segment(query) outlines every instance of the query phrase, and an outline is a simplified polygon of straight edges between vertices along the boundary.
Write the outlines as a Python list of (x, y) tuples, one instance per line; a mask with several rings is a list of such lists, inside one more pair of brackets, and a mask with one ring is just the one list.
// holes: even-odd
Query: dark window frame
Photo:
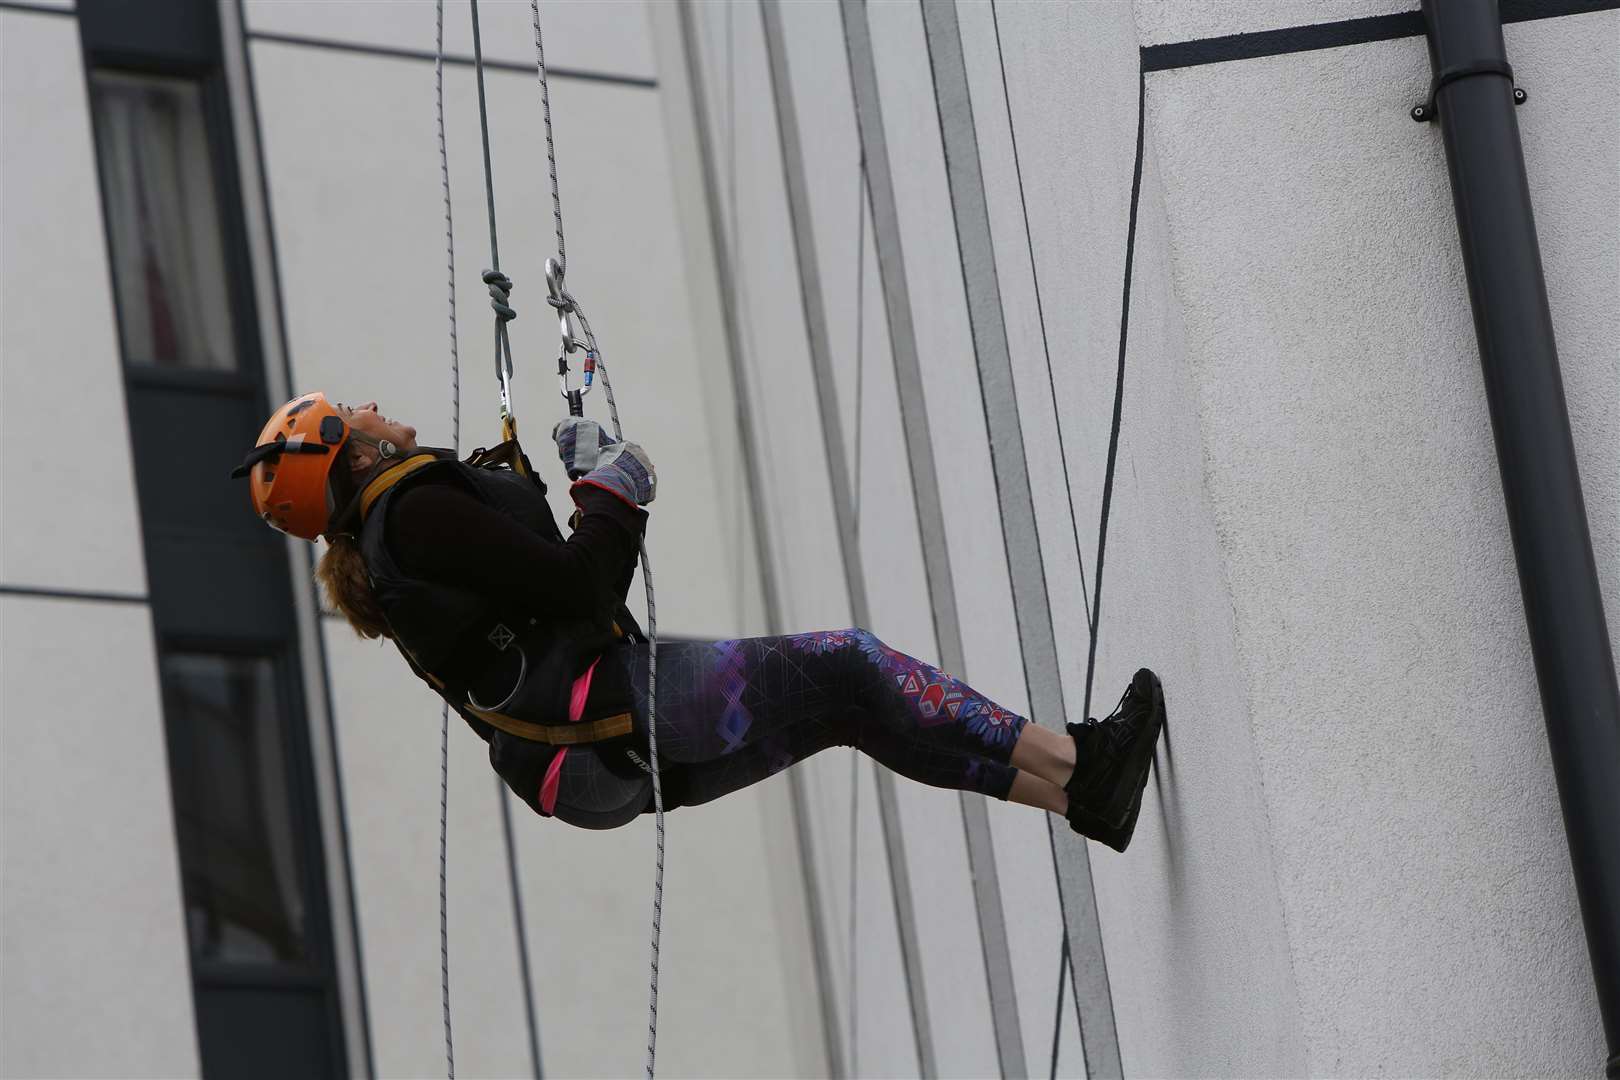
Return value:
[[(264, 360), (261, 342), (254, 330), (258, 325), (257, 303), (254, 295), (251, 257), (241, 208), (243, 203), (227, 83), (222, 68), (97, 49), (86, 54), (87, 82), (97, 70), (124, 75), (183, 79), (197, 84), (216, 197), (216, 229), (220, 238), (236, 365), (229, 372), (130, 361), (131, 352), (120, 316), (117, 331), (126, 380), (136, 385), (230, 393), (255, 397), (264, 405)], [(90, 105), (92, 122), (97, 124), (92, 84)]]
[[(125, 398), (132, 405), (138, 394), (160, 393), (174, 400), (195, 397), (199, 409), (216, 408), (228, 401), (261, 417), (269, 414), (268, 391), (233, 114), (215, 0), (80, 0), (77, 11), (84, 68), (86, 99), (92, 124), (98, 124), (92, 72), (187, 79), (198, 87), (215, 201), (235, 364), (232, 370), (197, 369), (132, 361), (117, 287), (111, 288)], [(168, 542), (146, 512), (145, 490), (164, 477), (142, 476), (140, 416), (131, 416), (130, 435), (151, 591), (157, 677), (166, 699), (163, 657), (179, 653), (267, 659), (278, 702), (289, 806), (303, 888), (306, 962), (298, 964), (219, 961), (194, 957), (188, 930), (185, 945), (192, 982), (202, 1067), (208, 1072), (214, 1051), (232, 1043), (231, 1029), (212, 1030), (203, 1018), (227, 999), (203, 998), (204, 991), (319, 992), (324, 1047), (319, 1066), (331, 1074), (347, 1076), (350, 1064), (342, 1012), (332, 897), (327, 866), (300, 635), (290, 618), (273, 627), (244, 623), (202, 631), (167, 618), (159, 594), (164, 586), (154, 568), (154, 545)], [(283, 544), (255, 545), (268, 575), (292, 580)], [(97, 179), (109, 265), (115, 249), (107, 213), (107, 178), (97, 162)], [(173, 767), (171, 722), (165, 707), (166, 762)], [(241, 453), (241, 448), (208, 446), (201, 452)], [(186, 440), (186, 432), (167, 432), (161, 437)], [(243, 435), (244, 447), (258, 432), (254, 430)]]
[[(165, 678), (161, 658), (173, 655), (212, 656), (269, 662), (272, 686), (285, 721), (280, 727), (281, 749), (287, 768), (287, 793), (294, 824), (302, 841), (313, 833), (319, 841), (319, 808), (312, 769), (296, 767), (299, 761), (313, 761), (296, 641), (247, 635), (206, 637), (181, 633), (163, 635), (158, 642), (160, 684)], [(331, 913), (321, 844), (299, 843), (298, 863), (306, 904), (304, 939), (309, 958), (299, 965), (280, 962), (248, 964), (193, 957), (193, 976), (202, 982), (220, 985), (271, 982), (287, 985), (310, 985), (335, 975), (335, 951), (329, 930)], [(166, 722), (165, 739), (173, 739), (175, 734)]]

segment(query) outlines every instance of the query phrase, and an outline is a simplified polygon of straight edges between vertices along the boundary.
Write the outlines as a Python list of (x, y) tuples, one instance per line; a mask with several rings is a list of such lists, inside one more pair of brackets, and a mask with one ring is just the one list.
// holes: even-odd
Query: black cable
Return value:
[(1065, 933), (1061, 950), (1057, 992), (1051, 1048), (1049, 1080), (1056, 1080), (1059, 1057), (1061, 1023), (1065, 992), (1069, 969), (1072, 962), (1069, 940)]
[(1080, 543), (1069, 467), (1064, 440), (1062, 421), (1055, 388), (1055, 380), (1027, 205), (1023, 183), (1016, 131), (1010, 99), (995, 0), (990, 5), (1005, 105), (1012, 147), (1012, 154), (1029, 259), (1049, 389), (1057, 431), (1059, 449), (1072, 532), (1082, 584), (1081, 595), (1087, 618), (1088, 629), (1094, 632), (1095, 628), (1085, 575), (1083, 550)]
[(1145, 74), (1139, 69), (1138, 119), (1127, 237), (1116, 383), (1099, 530), (1092, 610), (1093, 624), (1088, 658), (1084, 712), (1089, 715), (1100, 615), (1100, 605), (1104, 557), (1122, 415), (1134, 249), (1143, 162), (1145, 107)]

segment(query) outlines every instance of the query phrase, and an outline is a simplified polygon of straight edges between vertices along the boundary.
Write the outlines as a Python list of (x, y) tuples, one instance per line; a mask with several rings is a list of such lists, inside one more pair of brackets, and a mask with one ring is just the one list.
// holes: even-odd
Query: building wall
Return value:
[[(1428, 83), (1425, 42), (1413, 38), (1150, 75), (1149, 106), (1169, 228), (1169, 255), (1202, 435), (1206, 475), (1239, 644), (1239, 661), (1299, 1001), (1299, 1022), (1312, 1072), (1586, 1072), (1604, 1055), (1523, 621), (1439, 134), (1404, 115)], [(1620, 555), (1613, 462), (1620, 450), (1613, 336), (1617, 232), (1615, 14), (1606, 12), (1508, 26), (1508, 53), (1532, 101), (1519, 111), (1593, 537), (1614, 627)]]
[[(193, 1075), (198, 1064), (146, 584), (127, 451), (128, 437), (77, 25), (68, 6), (59, 13), (1, 10), (4, 50), (4, 596), (4, 1076)], [(446, 263), (430, 59), (385, 53), (433, 51), (433, 7), (407, 4), (383, 19), (374, 4), (229, 3), (221, 9), (227, 34), (244, 33), (251, 107), (237, 101), (236, 117), (262, 152), (268, 222), (257, 289), (273, 380), (365, 401), (418, 423), (425, 443), (451, 442)], [(543, 8), (553, 65), (552, 91), (570, 244), (569, 285), (591, 310), (628, 430), (664, 467), (651, 544), (666, 635), (717, 638), (761, 629), (761, 590), (746, 492), (724, 436), (730, 387), (716, 387), (687, 279), (651, 31), (643, 10), (560, 2)], [(432, 1075), (444, 1066), (439, 1001), (436, 872), (439, 706), (388, 651), (327, 616), (310, 639), (310, 714), (335, 732), (322, 808), (328, 820), (329, 867), (348, 867), (358, 932), (346, 1005), (366, 1008), (350, 1064), (380, 1076)], [(789, 792), (781, 781), (670, 819), (659, 1064), (665, 1075), (803, 1075), (825, 1071), (819, 1021), (802, 1003), (814, 981)], [(549, 1075), (630, 1075), (642, 1068), (653, 857), (650, 821), (609, 835), (572, 833), (513, 804), (515, 858), (533, 972), (542, 1067)], [(499, 787), (479, 743), (457, 723), (450, 729), (450, 962), (458, 1067), (464, 1075), (524, 1075), (530, 1067)], [(526, 5), (484, 5), (484, 47), (501, 68), (488, 75), (505, 270), (516, 280), (517, 411), (537, 465), (559, 482), (546, 436), (557, 415), (554, 332), (540, 263), (554, 248), (534, 74)], [(456, 62), (445, 71), (454, 200), (464, 449), (498, 441), (487, 297), (478, 275), (489, 263), (472, 69)], [(447, 50), (471, 54), (467, 4), (447, 5)], [(95, 452), (63, 454), (62, 420), (96, 433)], [(63, 742), (61, 731), (94, 725), (95, 742)], [(97, 679), (84, 684), (84, 652), (97, 656)], [(93, 1040), (68, 1017), (96, 1015)], [(334, 884), (334, 921), (349, 916)], [(589, 413), (606, 419), (601, 389)]]
[[(912, 1075), (920, 1069), (901, 933), (915, 934), (932, 1054), (947, 1077), (1000, 1071), (988, 975), (1005, 949), (1025, 1071), (1106, 1069), (1110, 1026), (1125, 1073), (1150, 1075), (1585, 1074), (1604, 1053), (1523, 622), (1438, 132), (1406, 117), (1429, 83), (1421, 37), (1141, 73), (1141, 48), (1305, 23), (1300, 4), (956, 4), (993, 252), (960, 241), (923, 13), (913, 2), (868, 5), (901, 248), (880, 254), (867, 212), (841, 5), (782, 4), (788, 90), (773, 85), (758, 5), (692, 4), (688, 51), (676, 9), (554, 2), (543, 8), (552, 65), (614, 79), (552, 79), (573, 289), (592, 311), (630, 433), (664, 466), (651, 543), (666, 634), (699, 637), (844, 626), (853, 620), (834, 500), (851, 498), (872, 630), (908, 653), (940, 658), (931, 594), (955, 599), (966, 679), (1014, 710), (1030, 710), (1032, 647), (1015, 606), (997, 472), (964, 281), (995, 273), (1062, 698), (1063, 720), (1103, 711), (1139, 664), (1164, 676), (1171, 721), (1129, 854), (1084, 844), (1019, 806), (989, 808), (1003, 923), (984, 934), (959, 799), (901, 781), (888, 844), (870, 762), (832, 751), (742, 794), (670, 817), (659, 1062), (665, 1075)], [(80, 52), (72, 12), (0, 11), (4, 176), (0, 760), (4, 760), (0, 1074), (190, 1076), (198, 1067), (147, 590)], [(450, 441), (447, 285), (431, 86), (432, 6), (250, 1), (240, 11), (263, 160), (274, 281), (256, 283), (293, 386), (379, 400), (434, 442)], [(527, 930), (543, 1067), (551, 1075), (633, 1075), (641, 1066), (652, 841), (650, 822), (599, 835), (543, 824), (512, 804), (522, 913), (514, 917), (497, 787), (477, 740), (450, 729), (450, 985), (463, 1075), (515, 1075), (529, 1068), (516, 936)], [(310, 636), (310, 716), (334, 719), (328, 771), (340, 791), (355, 919), (348, 1002), (366, 1001), (365, 1062), (380, 1077), (441, 1069), (435, 873), (438, 705), (387, 652), (328, 616)], [(1510, 24), (1507, 51), (1531, 100), (1518, 111), (1592, 536), (1613, 637), (1620, 639), (1620, 313), (1620, 92), (1613, 11)], [(504, 267), (516, 281), (517, 409), (537, 461), (556, 407), (541, 263), (553, 244), (526, 4), (484, 4), (489, 89)], [(464, 449), (497, 440), (482, 270), (489, 262), (471, 69), (446, 66)], [(951, 579), (928, 581), (919, 511), (882, 285), (899, 257), (920, 357)], [(776, 106), (795, 109), (839, 422), (820, 414)], [(1095, 903), (1102, 949), (1075, 953), (1087, 975), (1106, 965), (1109, 999), (1079, 1015), (1059, 962), (1064, 925)], [(1314, 22), (1409, 11), (1406, 0), (1338, 0), (1309, 9)], [(447, 49), (470, 54), (466, 5), (449, 4)], [(94, 451), (63, 453), (62, 416), (99, 437)], [(830, 475), (830, 431), (855, 468)], [(902, 849), (911, 888), (895, 893), (894, 851)], [(65, 1018), (96, 1015), (95, 1040)]]
[[(1172, 721), (1129, 855), (1090, 846), (1105, 961), (1124, 1071), (1149, 1075), (1589, 1072), (1604, 1053), (1518, 595), (1439, 134), (1407, 118), (1429, 81), (1421, 36), (1139, 74), (1141, 47), (1413, 10), (1408, 3), (1196, 4), (957, 4), (995, 260), (988, 267), (957, 246), (931, 58), (917, 4), (853, 5), (873, 39), (909, 289), (969, 681), (1016, 709), (1028, 704), (962, 273), (996, 275), (1067, 714), (1105, 712), (1132, 669), (1147, 663), (1164, 677)], [(1520, 119), (1587, 506), (1611, 627), (1620, 616), (1620, 515), (1612, 463), (1620, 449), (1620, 375), (1612, 347), (1620, 260), (1615, 14), (1604, 12), (1510, 24), (1508, 52), (1530, 97)], [(885, 266), (859, 216), (860, 155), (838, 6), (781, 5), (843, 436), (860, 493), (860, 550), (875, 630), (902, 648), (935, 657), (880, 286)], [(777, 125), (757, 18), (744, 6), (696, 5), (718, 171), (724, 178), (748, 367), (771, 470), (765, 514), (793, 521), (776, 566), (789, 620), (811, 624), (843, 582), (824, 484), (826, 424), (806, 415), (808, 354)], [(933, 1043), (944, 1075), (995, 1071), (979, 935), (952, 801), (900, 788)], [(827, 932), (860, 958), (849, 994), (864, 1006), (854, 1055), (862, 1070), (907, 1061), (912, 1033), (895, 947), (895, 913), (861, 901), (888, 894), (870, 801), (850, 832), (848, 785), (820, 763), (809, 801)], [(1017, 807), (995, 807), (996, 860), (1027, 1065), (1048, 1067), (1057, 980), (1058, 896), (1040, 822)], [(1060, 1073), (1082, 1070), (1073, 1021), (1060, 1022)], [(1093, 683), (1086, 662), (1099, 562), (1104, 563)], [(1120, 420), (1103, 545), (1104, 494), (1116, 405)], [(1061, 866), (1081, 857), (1067, 833), (1055, 837)], [(1140, 93), (1143, 104), (1140, 189), (1133, 199)], [(1122, 299), (1131, 311), (1121, 360)]]
[[(0, 1072), (7, 1076), (182, 1075), (197, 1070), (190, 984), (145, 571), (129, 461), (123, 389), (82, 64), (75, 22), (63, 15), (0, 10), (0, 220), (3, 224), (0, 359), (0, 515), (5, 522), (0, 558), (0, 849), (4, 852), (0, 891)], [(98, 1038), (86, 1038), (80, 1017), (98, 1017)]]

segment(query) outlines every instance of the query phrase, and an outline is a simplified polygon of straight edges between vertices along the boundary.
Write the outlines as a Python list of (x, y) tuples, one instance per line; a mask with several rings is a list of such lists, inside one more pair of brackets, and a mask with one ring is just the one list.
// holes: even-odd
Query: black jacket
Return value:
[[(539, 724), (565, 724), (573, 681), (603, 652), (641, 633), (624, 605), (647, 515), (607, 491), (579, 485), (572, 492), (582, 514), (571, 538), (565, 540), (552, 517), (543, 482), (503, 466), (477, 467), (438, 453), (435, 459), (385, 490), (369, 507), (359, 539), (374, 591), (399, 648), (410, 664), (490, 745), (491, 762), (518, 795), (533, 806), (542, 772), (554, 748), (496, 730), (465, 708), (469, 695), (481, 706)], [(603, 663), (594, 674), (584, 720), (629, 709), (630, 690), (620, 665)]]

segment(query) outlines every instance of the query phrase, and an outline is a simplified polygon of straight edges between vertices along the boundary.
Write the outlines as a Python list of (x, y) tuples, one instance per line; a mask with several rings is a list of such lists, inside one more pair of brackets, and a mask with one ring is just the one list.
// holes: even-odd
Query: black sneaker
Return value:
[(1157, 739), (1166, 716), (1161, 681), (1147, 668), (1138, 671), (1108, 718), (1067, 725), (1076, 744), (1077, 768), (1065, 788), (1069, 798), (1068, 819), (1074, 830), (1123, 851), (1135, 822)]
[(1071, 809), (1068, 817), (1072, 830), (1081, 835), (1104, 844), (1122, 854), (1129, 845), (1139, 813), (1141, 802), (1141, 792), (1138, 793), (1123, 825), (1115, 827), (1110, 826), (1080, 810)]

